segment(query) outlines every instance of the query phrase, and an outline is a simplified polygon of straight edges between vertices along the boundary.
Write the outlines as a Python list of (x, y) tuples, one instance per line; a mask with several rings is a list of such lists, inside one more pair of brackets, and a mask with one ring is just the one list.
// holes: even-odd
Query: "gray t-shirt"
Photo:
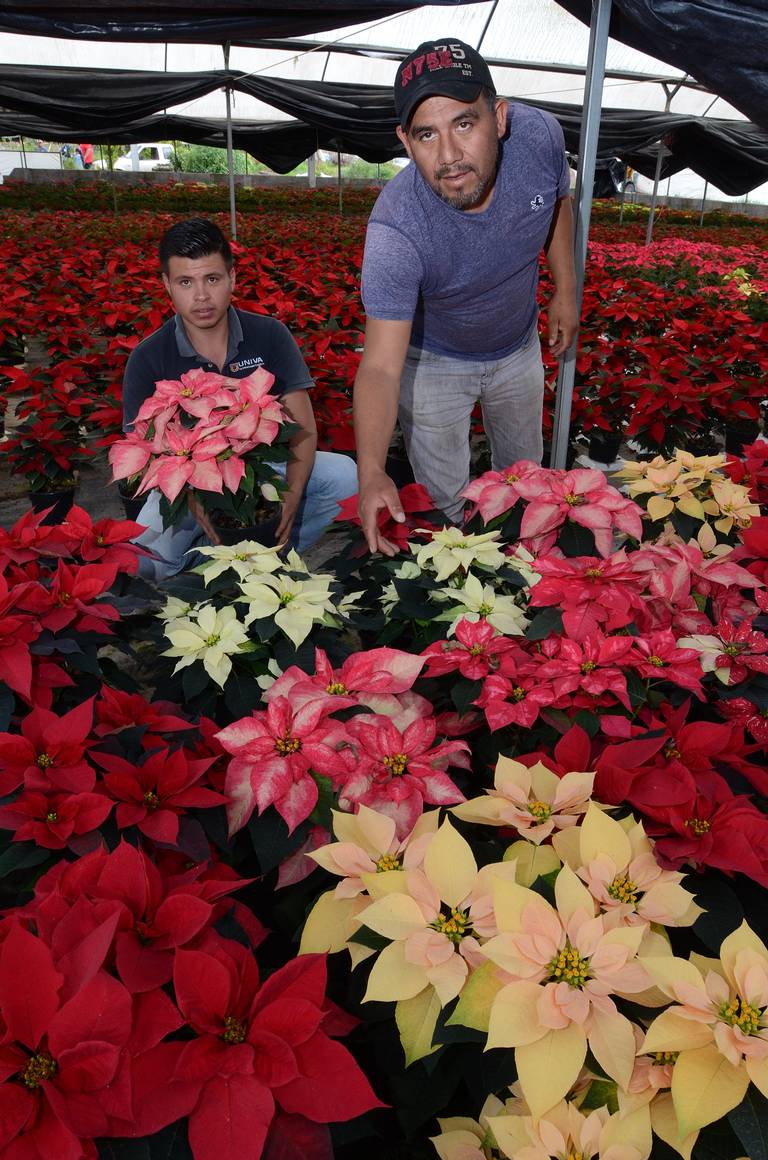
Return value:
[(562, 131), (552, 114), (512, 102), (493, 197), (487, 208), (475, 214), (455, 209), (436, 195), (412, 162), (387, 184), (377, 200), (368, 223), (362, 271), (362, 297), (367, 317), (386, 320), (413, 320), (412, 345), (457, 359), (491, 360), (507, 356), (523, 344), (537, 317), (538, 259), (550, 229), (555, 202), (569, 193), (569, 173)]

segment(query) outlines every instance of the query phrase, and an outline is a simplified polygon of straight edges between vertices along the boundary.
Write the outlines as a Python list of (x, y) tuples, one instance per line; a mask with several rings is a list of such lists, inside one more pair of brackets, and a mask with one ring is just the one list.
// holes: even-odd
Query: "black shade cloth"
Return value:
[[(160, 111), (229, 84), (292, 116), (292, 122), (233, 121), (233, 143), (278, 172), (288, 172), (318, 148), (336, 149), (378, 162), (404, 154), (395, 133), (396, 121), (391, 87), (254, 77), (230, 70), (201, 75), (110, 70), (86, 70), (8, 66), (0, 77), (0, 131), (56, 141), (80, 139), (116, 143), (167, 139), (225, 146), (224, 121), (169, 115)], [(662, 169), (662, 177), (689, 167), (728, 195), (739, 196), (768, 181), (768, 131), (750, 123), (644, 111), (605, 109), (601, 115), (598, 158), (617, 156), (651, 178), (656, 166), (656, 143), (663, 139), (671, 152)], [(562, 125), (568, 151), (578, 151), (582, 107), (539, 101), (524, 102), (550, 111)]]
[[(378, 20), (423, 6), (426, 0), (401, 0), (397, 4), (387, 0), (286, 0), (278, 4), (265, 4), (257, 0), (213, 3), (209, 0), (138, 0), (125, 4), (117, 0), (83, 0), (79, 3), (53, 3), (42, 0), (2, 0), (0, 7), (0, 31), (37, 35), (122, 41), (216, 43), (239, 41), (244, 39), (295, 36)], [(429, 0), (443, 6), (482, 2), (478, 0)]]
[[(609, 36), (683, 70), (711, 91), (724, 98), (753, 122), (768, 129), (768, 0), (613, 0)], [(592, 0), (558, 0), (558, 4), (589, 25), (592, 14)]]

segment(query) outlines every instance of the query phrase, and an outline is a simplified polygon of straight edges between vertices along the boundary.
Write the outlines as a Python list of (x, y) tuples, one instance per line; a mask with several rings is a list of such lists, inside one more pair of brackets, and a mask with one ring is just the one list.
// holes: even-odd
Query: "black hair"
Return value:
[(233, 262), (232, 250), (229, 243), (219, 227), (212, 222), (202, 218), (191, 218), (178, 222), (165, 231), (159, 243), (159, 258), (162, 271), (167, 275), (170, 258), (174, 256), (195, 259), (206, 257), (213, 254), (221, 254), (227, 269), (231, 269)]

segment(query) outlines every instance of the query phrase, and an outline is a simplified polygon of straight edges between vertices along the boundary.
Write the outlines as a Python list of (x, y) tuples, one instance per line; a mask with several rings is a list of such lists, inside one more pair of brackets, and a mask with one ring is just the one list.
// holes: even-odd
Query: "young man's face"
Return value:
[(182, 319), (188, 331), (209, 331), (219, 326), (226, 317), (235, 285), (235, 269), (228, 270), (221, 254), (216, 253), (197, 259), (174, 256), (169, 259), (167, 274), (163, 273), (163, 281), (176, 311)]
[(444, 96), (429, 97), (420, 103), (413, 114), (407, 132), (398, 126), (398, 136), (422, 175), (438, 196), (456, 209), (477, 212), (485, 208), (491, 199), (498, 163), (499, 141), (506, 129), (507, 101), (498, 98), (492, 111), (482, 94), (475, 102), (466, 103)]

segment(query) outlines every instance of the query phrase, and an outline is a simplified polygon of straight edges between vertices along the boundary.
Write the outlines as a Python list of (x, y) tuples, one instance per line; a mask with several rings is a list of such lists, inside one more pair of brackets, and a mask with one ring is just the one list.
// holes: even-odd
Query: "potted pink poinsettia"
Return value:
[(275, 511), (268, 508), (280, 499), (281, 479), (274, 466), (289, 459), (288, 443), (292, 430), (279, 399), (270, 393), (274, 377), (261, 368), (245, 378), (235, 379), (194, 368), (179, 379), (159, 382), (153, 395), (140, 408), (132, 431), (110, 448), (109, 457), (114, 480), (133, 480), (135, 496), (142, 496), (157, 487), (162, 493), (161, 509), (167, 527), (192, 503), (203, 510), (213, 522), (240, 534), (243, 528), (256, 526)]

